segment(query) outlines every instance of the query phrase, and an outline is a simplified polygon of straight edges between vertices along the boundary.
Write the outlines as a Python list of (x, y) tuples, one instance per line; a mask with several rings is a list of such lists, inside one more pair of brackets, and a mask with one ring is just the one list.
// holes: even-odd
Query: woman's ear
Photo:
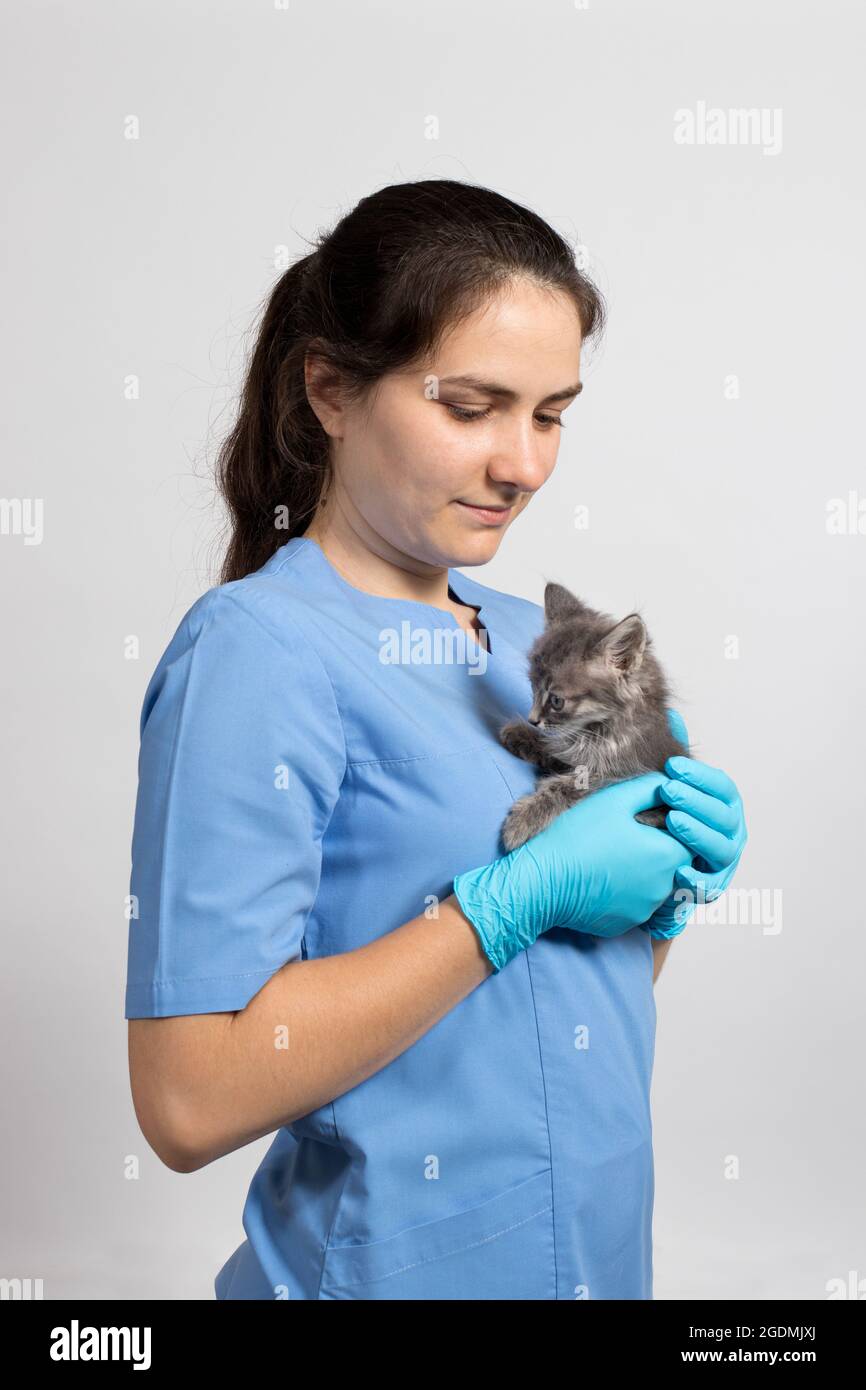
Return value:
[(315, 339), (307, 349), (304, 361), (305, 388), (309, 404), (326, 434), (339, 439), (342, 432), (343, 406), (339, 390), (339, 376), (331, 364), (317, 351)]

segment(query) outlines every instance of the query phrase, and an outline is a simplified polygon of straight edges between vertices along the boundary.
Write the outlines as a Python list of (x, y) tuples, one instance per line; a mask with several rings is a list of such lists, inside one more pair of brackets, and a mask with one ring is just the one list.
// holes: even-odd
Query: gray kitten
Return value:
[[(588, 607), (565, 587), (549, 581), (544, 594), (545, 628), (533, 644), (528, 659), (534, 701), (527, 720), (512, 720), (500, 729), (499, 739), (510, 752), (540, 768), (538, 788), (514, 802), (501, 831), (508, 852), (545, 828), (558, 814), (600, 787), (653, 771), (663, 771), (666, 758), (690, 752), (672, 733), (666, 713), (671, 693), (665, 676), (651, 649), (651, 639), (639, 614), (633, 612), (619, 622)], [(669, 807), (659, 806), (635, 815), (639, 822), (663, 828)]]

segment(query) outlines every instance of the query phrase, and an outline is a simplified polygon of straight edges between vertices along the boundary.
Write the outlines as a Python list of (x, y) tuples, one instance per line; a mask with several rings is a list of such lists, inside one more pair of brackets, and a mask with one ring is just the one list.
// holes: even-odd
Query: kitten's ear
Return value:
[(545, 619), (547, 623), (587, 613), (587, 609), (580, 599), (573, 594), (564, 586), (554, 582), (548, 582), (545, 587), (544, 600)]
[(647, 642), (647, 630), (640, 616), (634, 613), (627, 616), (600, 640), (596, 649), (618, 673), (624, 675), (633, 673), (640, 667)]

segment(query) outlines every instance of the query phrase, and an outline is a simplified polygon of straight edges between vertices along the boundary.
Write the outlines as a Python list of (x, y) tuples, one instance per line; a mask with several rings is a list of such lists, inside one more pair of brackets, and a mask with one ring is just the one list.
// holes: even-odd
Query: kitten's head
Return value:
[(590, 608), (563, 586), (549, 582), (545, 589), (545, 630), (536, 640), (530, 652), (530, 676), (533, 692), (533, 705), (528, 717), (543, 733), (549, 733), (555, 742), (555, 731), (567, 725), (571, 731), (586, 729), (589, 733), (614, 735), (618, 724), (629, 721), (650, 703), (661, 709), (669, 695), (664, 675), (650, 648), (652, 643), (640, 615), (633, 612), (620, 621)]

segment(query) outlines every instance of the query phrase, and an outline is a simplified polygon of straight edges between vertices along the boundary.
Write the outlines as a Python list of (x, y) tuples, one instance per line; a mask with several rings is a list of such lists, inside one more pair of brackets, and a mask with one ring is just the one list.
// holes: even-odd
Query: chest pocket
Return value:
[(307, 936), (309, 955), (323, 955), (356, 948), (435, 907), (435, 902), (450, 895), (455, 874), (488, 862), (504, 853), (499, 832), (514, 799), (513, 788), (489, 742), (476, 742), (440, 755), (363, 761), (349, 764), (323, 845), (323, 864), (318, 895)]
[(512, 757), (498, 742), (498, 730), (505, 721), (528, 712), (533, 701), (524, 654), (501, 640), (483, 666), (459, 661), (381, 663), (363, 633), (352, 648), (349, 669), (337, 668), (332, 678), (340, 710), (349, 762), (358, 765), (364, 762), (394, 762), (399, 759), (450, 757), (454, 752), (476, 746), (501, 751), (505, 759)]

